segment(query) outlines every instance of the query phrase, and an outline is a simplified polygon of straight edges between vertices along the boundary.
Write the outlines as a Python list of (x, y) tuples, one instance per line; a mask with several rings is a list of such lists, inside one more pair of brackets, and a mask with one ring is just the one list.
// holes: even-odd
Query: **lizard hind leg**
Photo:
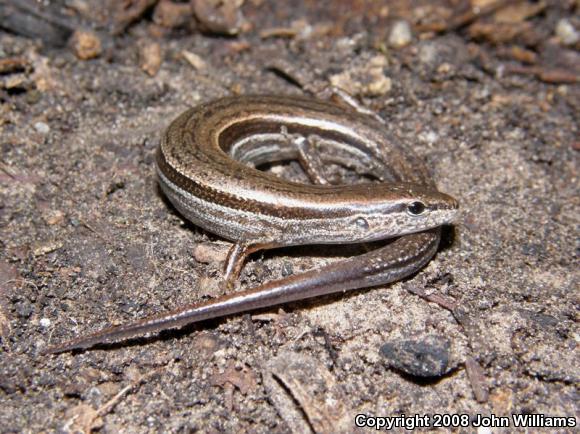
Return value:
[[(287, 142), (292, 144), (295, 148), (298, 161), (309, 178), (312, 184), (324, 185), (328, 183), (324, 175), (324, 165), (318, 153), (317, 146), (317, 141), (321, 139), (317, 135), (312, 135), (305, 137), (300, 134), (290, 134), (286, 128), (282, 126), (281, 133)], [(274, 248), (281, 245), (272, 241), (264, 241), (263, 239), (259, 241), (251, 240), (239, 240), (229, 250), (224, 266), (224, 284), (226, 289), (232, 289), (235, 285), (243, 268), (245, 261), (249, 255), (256, 251)]]
[(305, 136), (301, 134), (290, 134), (285, 126), (281, 128), (281, 132), (287, 142), (291, 144), (295, 149), (298, 161), (304, 171), (309, 178), (312, 184), (324, 185), (329, 184), (324, 174), (324, 164), (321, 159), (317, 148), (317, 144), (321, 139), (316, 135)]
[(278, 246), (273, 242), (263, 242), (241, 241), (237, 241), (230, 249), (227, 255), (224, 265), (224, 284), (227, 289), (232, 289), (234, 286), (238, 278), (246, 260), (249, 255), (259, 250), (270, 249)]

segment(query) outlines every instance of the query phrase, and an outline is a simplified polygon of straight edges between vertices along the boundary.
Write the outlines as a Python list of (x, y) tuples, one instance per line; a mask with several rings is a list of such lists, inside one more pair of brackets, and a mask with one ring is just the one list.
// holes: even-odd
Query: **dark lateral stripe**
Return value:
[[(207, 186), (181, 174), (174, 169), (166, 162), (165, 157), (160, 150), (157, 154), (157, 164), (159, 169), (168, 180), (197, 197), (206, 201), (218, 204), (220, 205), (258, 214), (274, 216), (279, 218), (308, 219), (323, 218), (328, 217), (328, 213), (324, 210), (299, 208), (294, 208), (282, 205), (278, 206), (236, 196), (223, 191), (212, 189)], [(230, 176), (232, 175), (224, 172), (224, 175)]]

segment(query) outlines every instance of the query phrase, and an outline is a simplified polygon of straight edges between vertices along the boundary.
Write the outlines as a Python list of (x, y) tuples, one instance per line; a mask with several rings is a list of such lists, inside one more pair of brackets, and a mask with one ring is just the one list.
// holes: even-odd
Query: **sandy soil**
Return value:
[[(488, 415), (535, 414), (578, 417), (579, 356), (578, 349), (579, 93), (580, 59), (577, 45), (566, 45), (555, 29), (563, 18), (578, 28), (578, 7), (571, 2), (544, 2), (543, 10), (511, 15), (511, 28), (526, 24), (508, 40), (493, 40), (507, 30), (496, 15), (470, 20), (453, 28), (413, 29), (400, 48), (390, 36), (399, 18), (418, 25), (421, 17), (455, 12), (448, 2), (387, 2), (381, 7), (363, 2), (297, 2), (296, 7), (249, 0), (242, 8), (247, 22), (239, 35), (226, 37), (191, 29), (160, 30), (146, 14), (116, 37), (108, 31), (112, 12), (85, 1), (96, 13), (73, 14), (103, 42), (100, 56), (81, 61), (69, 46), (59, 47), (0, 31), (0, 58), (26, 58), (24, 70), (0, 74), (0, 157), (0, 432), (193, 432), (353, 432), (356, 414), (384, 416), (450, 414)], [(440, 189), (461, 200), (462, 217), (447, 233), (438, 255), (418, 274), (403, 282), (222, 319), (147, 338), (78, 353), (47, 356), (39, 354), (51, 343), (219, 294), (220, 262), (200, 260), (199, 248), (223, 250), (225, 242), (183, 220), (160, 194), (154, 172), (154, 153), (165, 126), (187, 107), (225, 95), (254, 93), (305, 94), (305, 90), (272, 71), (272, 61), (288, 63), (311, 83), (339, 83), (387, 121), (387, 128), (416, 151), (429, 165)], [(247, 286), (326, 263), (328, 249), (301, 247), (254, 255), (243, 272), (242, 285)], [(277, 27), (299, 29), (272, 35), (259, 33)], [(142, 68), (146, 59), (154, 63), (149, 75)], [(184, 51), (197, 55), (193, 66)]]

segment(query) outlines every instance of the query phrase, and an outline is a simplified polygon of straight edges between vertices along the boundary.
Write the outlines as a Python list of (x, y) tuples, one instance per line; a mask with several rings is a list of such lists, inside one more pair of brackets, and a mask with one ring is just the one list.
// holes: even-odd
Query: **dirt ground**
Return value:
[[(478, 415), (510, 416), (516, 413), (579, 418), (578, 284), (580, 107), (580, 2), (555, 0), (503, 2), (485, 1), (267, 1), (231, 2), (221, 27), (203, 11), (211, 1), (197, 1), (192, 15), (190, 4), (149, 1), (51, 1), (35, 19), (44, 24), (20, 29), (0, 4), (0, 94), (0, 432), (354, 432), (356, 414), (380, 416), (468, 415), (471, 432)], [(185, 221), (160, 194), (154, 170), (154, 152), (168, 123), (188, 107), (226, 95), (267, 93), (307, 95), (329, 84), (343, 88), (387, 121), (386, 127), (426, 160), (440, 189), (461, 201), (462, 215), (455, 225), (447, 229), (439, 253), (422, 271), (400, 283), (300, 302), (81, 352), (42, 356), (43, 349), (72, 337), (218, 295), (225, 242)], [(336, 260), (336, 249), (307, 246), (254, 254), (242, 273), (243, 288)], [(31, 9), (15, 11), (29, 17)]]

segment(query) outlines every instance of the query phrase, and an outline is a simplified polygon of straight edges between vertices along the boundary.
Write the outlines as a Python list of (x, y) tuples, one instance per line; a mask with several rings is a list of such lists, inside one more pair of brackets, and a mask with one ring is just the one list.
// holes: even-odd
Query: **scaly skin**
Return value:
[[(171, 124), (161, 142), (157, 157), (157, 167), (161, 187), (175, 207), (193, 223), (235, 242), (226, 261), (226, 281), (229, 285), (236, 279), (247, 255), (256, 250), (302, 244), (358, 243), (400, 236), (397, 240), (379, 249), (316, 269), (202, 303), (182, 307), (170, 312), (104, 330), (49, 348), (46, 352), (53, 353), (89, 347), (102, 343), (113, 342), (213, 318), (336, 292), (384, 284), (404, 278), (422, 268), (434, 255), (440, 240), (440, 225), (452, 222), (458, 210), (458, 201), (436, 189), (424, 165), (410, 150), (404, 148), (385, 131), (384, 125), (370, 117), (342, 109), (330, 103), (298, 97), (247, 96), (220, 99), (186, 111)], [(315, 139), (328, 151), (319, 157), (324, 163), (335, 162), (364, 171), (385, 182), (350, 185), (312, 185), (289, 182), (251, 167), (243, 163), (262, 163), (300, 157), (299, 145)]]

